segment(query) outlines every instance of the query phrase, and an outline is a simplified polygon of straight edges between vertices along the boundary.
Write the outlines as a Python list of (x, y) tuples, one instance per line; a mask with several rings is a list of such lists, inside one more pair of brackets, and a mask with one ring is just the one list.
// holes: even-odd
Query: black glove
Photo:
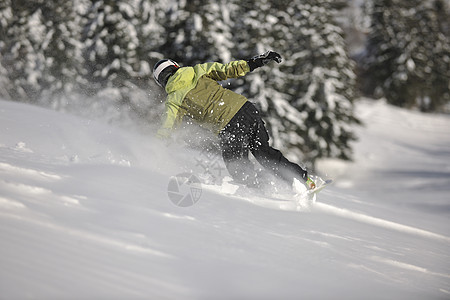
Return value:
[(267, 64), (272, 60), (278, 62), (276, 63), (281, 63), (282, 61), (281, 55), (276, 52), (270, 50), (260, 55), (258, 55), (248, 60), (247, 62), (250, 68), (250, 72), (257, 68), (263, 66)]

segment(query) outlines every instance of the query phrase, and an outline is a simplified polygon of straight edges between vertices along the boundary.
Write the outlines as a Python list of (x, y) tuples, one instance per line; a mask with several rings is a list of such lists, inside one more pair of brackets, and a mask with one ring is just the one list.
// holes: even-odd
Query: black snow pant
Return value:
[(253, 165), (248, 156), (250, 151), (256, 159), (264, 168), (285, 181), (289, 184), (293, 184), (293, 179), (296, 178), (306, 181), (307, 177), (307, 172), (298, 165), (289, 161), (279, 150), (272, 148), (269, 144), (269, 136), (259, 112), (252, 103), (247, 101), (221, 132), (219, 135), (220, 139), (223, 159), (228, 171), (234, 180), (252, 185), (252, 180), (256, 176)]

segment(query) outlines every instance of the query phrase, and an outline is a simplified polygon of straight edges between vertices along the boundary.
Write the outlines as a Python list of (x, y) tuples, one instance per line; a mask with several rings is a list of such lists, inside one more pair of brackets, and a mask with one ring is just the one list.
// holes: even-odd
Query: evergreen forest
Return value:
[[(313, 163), (316, 159), (324, 157), (352, 159), (351, 141), (355, 140), (354, 125), (364, 123), (355, 113), (354, 105), (359, 97), (382, 98), (394, 105), (430, 113), (448, 113), (450, 100), (450, 47), (449, 4), (444, 0), (371, 0), (365, 1), (325, 0), (66, 0), (0, 0), (0, 99), (27, 102), (64, 111), (76, 110), (81, 114), (95, 111), (107, 114), (113, 119), (121, 119), (126, 115), (143, 124), (157, 124), (163, 105), (165, 92), (154, 83), (152, 76), (153, 65), (162, 58), (170, 58), (185, 66), (211, 61), (227, 62), (233, 60), (246, 59), (269, 50), (277, 51), (283, 58), (283, 63), (269, 65), (238, 79), (221, 83), (256, 103), (263, 112), (274, 145), (295, 160)], [(352, 47), (350, 41), (357, 36), (362, 37), (357, 47)], [(351, 7), (357, 7), (357, 13), (352, 12)]]

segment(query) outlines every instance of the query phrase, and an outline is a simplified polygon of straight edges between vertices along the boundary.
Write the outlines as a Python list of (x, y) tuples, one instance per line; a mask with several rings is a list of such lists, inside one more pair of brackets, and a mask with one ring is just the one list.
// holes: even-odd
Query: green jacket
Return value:
[(221, 81), (231, 78), (235, 78), (243, 76), (248, 73), (250, 69), (246, 61), (241, 60), (223, 64), (215, 62), (200, 64), (190, 67), (185, 67), (178, 69), (176, 73), (169, 78), (165, 89), (168, 94), (165, 105), (166, 109), (163, 123), (157, 134), (158, 137), (168, 137), (173, 129), (180, 125), (184, 116), (188, 116), (200, 125), (218, 134), (229, 122), (247, 100), (245, 97), (222, 87), (216, 81)]

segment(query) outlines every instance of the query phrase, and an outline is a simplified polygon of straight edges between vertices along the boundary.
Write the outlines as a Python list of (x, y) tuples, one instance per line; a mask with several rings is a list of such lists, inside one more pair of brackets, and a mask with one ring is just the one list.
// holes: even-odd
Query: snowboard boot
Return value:
[(306, 183), (305, 181), (305, 185), (306, 185), (308, 189), (312, 190), (312, 189), (316, 188), (316, 185), (314, 181), (309, 177), (308, 176)]

